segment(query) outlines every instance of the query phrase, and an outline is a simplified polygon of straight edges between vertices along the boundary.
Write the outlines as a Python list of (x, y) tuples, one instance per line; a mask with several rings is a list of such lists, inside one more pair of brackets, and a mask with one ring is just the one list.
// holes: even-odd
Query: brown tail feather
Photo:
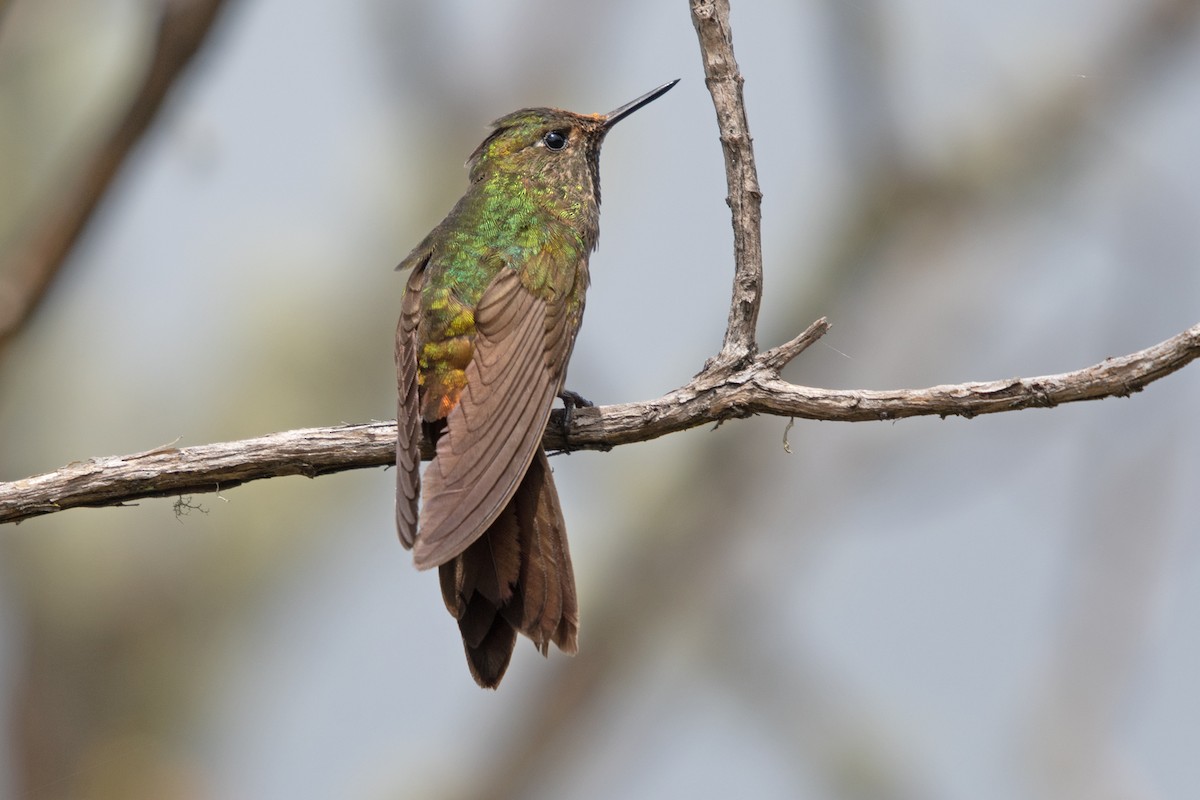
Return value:
[(451, 614), (458, 619), (469, 666), (477, 683), (486, 688), (497, 687), (510, 661), (517, 631), (528, 636), (545, 656), (552, 641), (567, 654), (577, 651), (578, 612), (577, 597), (562, 513), (545, 453), (540, 448), (510, 502), (485, 533), (462, 553), (439, 568), (443, 597)]

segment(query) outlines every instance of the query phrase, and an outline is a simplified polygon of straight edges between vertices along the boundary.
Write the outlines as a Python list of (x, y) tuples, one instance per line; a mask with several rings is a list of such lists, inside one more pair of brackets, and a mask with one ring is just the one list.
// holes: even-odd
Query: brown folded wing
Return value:
[(476, 332), (473, 357), (466, 369), (466, 386), (437, 443), (436, 456), (424, 474), (425, 495), (414, 552), (415, 565), (422, 570), (447, 562), (477, 540), (501, 512), (518, 487), (540, 443), (555, 395), (560, 389), (564, 365), (571, 344), (562, 304), (550, 304), (525, 289), (516, 270), (502, 269), (483, 294), (475, 314)]
[(421, 262), (413, 270), (408, 279), (396, 333), (395, 357), (398, 389), (397, 422), (398, 434), (396, 456), (397, 482), (396, 507), (396, 523), (401, 542), (407, 548), (411, 548), (416, 540), (418, 518), (418, 501), (421, 485), (419, 448), (422, 435), (418, 390), (418, 354), (417, 330), (420, 314), (421, 289), (424, 281), (425, 263)]

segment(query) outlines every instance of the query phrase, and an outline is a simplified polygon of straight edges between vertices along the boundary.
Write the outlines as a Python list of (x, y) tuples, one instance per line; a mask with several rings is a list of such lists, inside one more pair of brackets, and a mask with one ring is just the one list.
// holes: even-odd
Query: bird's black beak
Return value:
[(620, 107), (605, 115), (604, 130), (611, 128), (617, 122), (663, 95), (678, 83), (680, 79), (675, 79)]

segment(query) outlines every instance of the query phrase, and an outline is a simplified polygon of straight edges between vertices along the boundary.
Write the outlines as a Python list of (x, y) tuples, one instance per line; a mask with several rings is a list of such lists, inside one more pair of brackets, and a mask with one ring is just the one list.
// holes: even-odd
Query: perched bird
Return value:
[[(471, 674), (481, 686), (495, 689), (506, 671), (518, 631), (528, 636), (545, 656), (552, 641), (567, 654), (577, 650), (578, 605), (564, 522), (548, 460), (540, 442), (556, 395), (570, 408), (570, 393), (562, 394), (566, 369), (583, 315), (589, 256), (597, 245), (600, 201), (599, 154), (605, 136), (614, 124), (673, 88), (677, 79), (605, 115), (583, 115), (552, 108), (527, 108), (500, 118), (469, 159), (470, 187), (451, 211), (397, 267), (409, 270), (396, 337), (398, 416), (396, 519), (401, 543), (412, 550), (419, 570), (438, 566), (442, 596), (460, 628)], [(424, 474), (424, 500), (417, 514), (421, 484), (419, 447), (423, 434), (436, 444), (436, 454)]]

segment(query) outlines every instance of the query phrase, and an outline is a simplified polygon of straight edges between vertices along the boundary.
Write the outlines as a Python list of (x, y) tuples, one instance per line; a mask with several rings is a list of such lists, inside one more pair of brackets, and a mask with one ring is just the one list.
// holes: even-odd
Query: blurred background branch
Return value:
[[(76, 174), (43, 203), (16, 242), (0, 253), (0, 352), (40, 304), (128, 156), (159, 114), (168, 94), (205, 41), (226, 0), (163, 0), (152, 54), (143, 77), (109, 135), (100, 142)], [(0, 4), (0, 25), (7, 8)]]

